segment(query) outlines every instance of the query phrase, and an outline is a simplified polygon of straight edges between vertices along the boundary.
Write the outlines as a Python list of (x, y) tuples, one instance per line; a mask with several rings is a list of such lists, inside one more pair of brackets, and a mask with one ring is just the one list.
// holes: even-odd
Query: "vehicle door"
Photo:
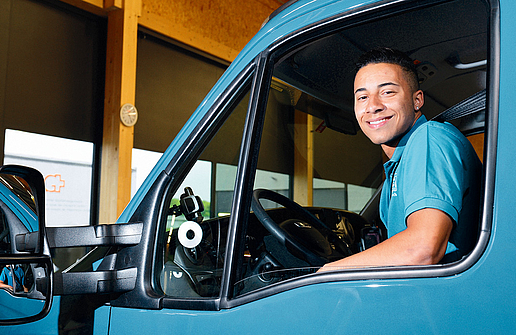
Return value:
[[(489, 135), (484, 148), (484, 133), (496, 131), (496, 104), (485, 103), (498, 95), (497, 86), (489, 79), (497, 75), (497, 1), (469, 0), (465, 1), (383, 2), (359, 6), (355, 1), (298, 2), (273, 18), (234, 62), (153, 171), (149, 188), (138, 196), (128, 221), (145, 223), (140, 245), (119, 250), (113, 263), (116, 268), (135, 267), (139, 269), (134, 290), (113, 297), (110, 304), (109, 334), (124, 334), (139, 329), (146, 332), (284, 333), (345, 332), (357, 333), (416, 332), (459, 328), (451, 314), (468, 323), (460, 323), (461, 330), (475, 331), (484, 311), (456, 309), (456, 304), (467, 304), (478, 282), (472, 278), (489, 276), (476, 266), (489, 240), (492, 196), (492, 175), (484, 174), (483, 215), (479, 222), (479, 242), (467, 257), (455, 263), (416, 267), (389, 267), (342, 269), (322, 274), (316, 271), (325, 263), (364, 250), (385, 238), (385, 228), (377, 215), (378, 189), (382, 185), (384, 156), (380, 148), (370, 143), (357, 126), (353, 110), (353, 92), (354, 62), (363, 51), (381, 45), (395, 47), (410, 54), (417, 61), (421, 87), (427, 92), (424, 112), (429, 119), (450, 108), (464, 112), (454, 121), (459, 129), (475, 141), (486, 166), (494, 162), (481, 150), (496, 150)], [(486, 118), (491, 128), (484, 127)]]

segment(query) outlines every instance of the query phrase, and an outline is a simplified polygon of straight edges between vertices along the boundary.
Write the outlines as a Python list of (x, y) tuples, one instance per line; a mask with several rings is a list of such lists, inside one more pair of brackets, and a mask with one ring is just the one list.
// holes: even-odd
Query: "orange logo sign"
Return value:
[(47, 192), (54, 192), (58, 193), (62, 190), (60, 189), (65, 187), (65, 181), (61, 179), (61, 175), (60, 174), (57, 174), (53, 175), (47, 175), (45, 178), (45, 187)]

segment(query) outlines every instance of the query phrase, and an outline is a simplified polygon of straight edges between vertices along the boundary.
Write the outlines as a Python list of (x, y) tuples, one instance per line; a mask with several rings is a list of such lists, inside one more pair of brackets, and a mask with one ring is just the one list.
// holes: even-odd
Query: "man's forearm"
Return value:
[(407, 221), (407, 229), (375, 246), (362, 252), (334, 262), (325, 265), (321, 270), (324, 271), (348, 268), (380, 266), (417, 265), (423, 265), (436, 264), (444, 255), (447, 243), (453, 224), (452, 220), (444, 213), (435, 209), (423, 209), (410, 215)]

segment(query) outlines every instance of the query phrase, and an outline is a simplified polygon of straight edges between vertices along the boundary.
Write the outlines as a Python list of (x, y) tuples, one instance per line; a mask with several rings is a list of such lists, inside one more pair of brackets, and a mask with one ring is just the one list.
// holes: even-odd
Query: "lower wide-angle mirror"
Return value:
[(10, 263), (6, 260), (0, 260), (0, 270), (0, 322), (18, 323), (35, 318), (45, 312), (48, 308), (50, 289), (48, 280), (49, 276), (48, 272), (49, 266), (43, 263)]

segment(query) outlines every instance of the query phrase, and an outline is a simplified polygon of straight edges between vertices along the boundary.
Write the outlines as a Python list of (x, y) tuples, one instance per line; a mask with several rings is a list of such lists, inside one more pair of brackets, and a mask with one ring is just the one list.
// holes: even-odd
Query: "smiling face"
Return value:
[(374, 63), (362, 67), (357, 73), (354, 84), (354, 102), (356, 118), (363, 132), (373, 143), (381, 145), (387, 155), (390, 159), (400, 139), (414, 124), (417, 119), (422, 115), (420, 109), (424, 102), (423, 91), (414, 89), (409, 83), (408, 76), (400, 65), (385, 63)]

